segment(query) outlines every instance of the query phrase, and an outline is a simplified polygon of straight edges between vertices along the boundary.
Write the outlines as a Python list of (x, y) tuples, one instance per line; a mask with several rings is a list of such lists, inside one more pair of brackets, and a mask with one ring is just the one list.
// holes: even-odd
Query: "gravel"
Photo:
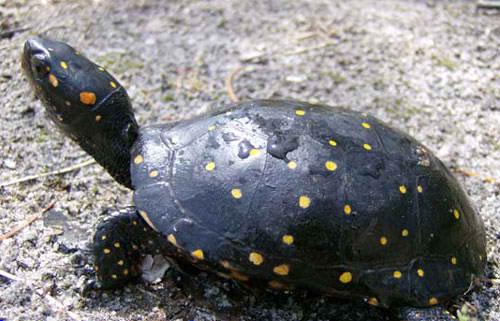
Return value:
[[(30, 34), (42, 33), (70, 43), (111, 71), (129, 89), (139, 123), (148, 124), (186, 118), (219, 108), (230, 101), (224, 81), (233, 72), (234, 93), (241, 99), (262, 98), (290, 98), (345, 107), (370, 113), (416, 137), (437, 154), (450, 167), (461, 170), (456, 174), (484, 219), (488, 234), (488, 267), (485, 278), (463, 297), (443, 307), (462, 320), (500, 320), (499, 286), (500, 190), (500, 10), (478, 10), (472, 1), (223, 1), (168, 1), (124, 0), (120, 1), (0, 0), (0, 99), (2, 108), (0, 133), (0, 184), (30, 175), (63, 168), (88, 160), (89, 156), (55, 130), (46, 118), (39, 102), (34, 100), (20, 71), (19, 56), (23, 43)], [(311, 294), (283, 296), (251, 292), (231, 282), (222, 281), (204, 273), (188, 277), (170, 268), (161, 282), (154, 284), (134, 284), (115, 292), (95, 291), (92, 286), (94, 278), (89, 251), (90, 241), (97, 222), (111, 210), (131, 204), (131, 193), (116, 183), (96, 164), (61, 175), (53, 175), (0, 188), (0, 233), (4, 233), (53, 202), (54, 206), (39, 219), (12, 237), (0, 243), (0, 270), (15, 275), (18, 280), (0, 276), (0, 319), (11, 320), (160, 320), (395, 320), (395, 312)]]

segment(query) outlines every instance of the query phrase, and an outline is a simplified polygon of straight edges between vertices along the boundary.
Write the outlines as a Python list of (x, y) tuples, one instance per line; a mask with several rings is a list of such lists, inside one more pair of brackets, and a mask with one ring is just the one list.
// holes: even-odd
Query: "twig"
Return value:
[(26, 27), (24, 28), (18, 28), (5, 31), (0, 33), (0, 39), (8, 38), (12, 38), (16, 33), (23, 32), (31, 29), (31, 27)]
[(32, 215), (27, 219), (17, 226), (16, 226), (12, 228), (6, 233), (2, 235), (0, 235), (0, 241), (3, 241), (9, 238), (10, 238), (19, 232), (23, 229), (31, 224), (38, 219), (40, 219), (43, 215), (45, 213), (54, 207), (56, 201), (52, 201), (49, 205), (44, 208), (39, 214)]
[[(69, 316), (72, 320), (76, 321), (80, 321), (82, 320), (78, 315), (73, 312), (69, 311), (61, 302), (49, 294), (40, 289), (33, 292), (37, 294), (43, 299), (47, 300), (49, 305), (55, 306), (59, 311), (64, 313)], [(18, 277), (6, 271), (0, 270), (0, 275), (8, 279), (18, 282), (23, 283), (29, 288), (34, 287), (30, 283), (25, 280)]]
[(499, 181), (490, 176), (481, 176), (481, 174), (477, 172), (461, 168), (452, 168), (451, 170), (456, 173), (458, 173), (468, 177), (477, 177), (486, 183), (494, 184), (498, 182)]
[(292, 55), (296, 55), (304, 53), (315, 50), (326, 48), (334, 45), (337, 42), (326, 42), (324, 43), (316, 46), (301, 48), (294, 50), (286, 52), (283, 52), (283, 55), (287, 56)]
[(0, 187), (3, 187), (16, 184), (33, 180), (44, 177), (63, 174), (82, 168), (90, 165), (95, 163), (95, 160), (91, 159), (78, 164), (77, 164), (67, 167), (54, 171), (38, 174), (32, 175), (17, 179), (4, 183), (0, 183)]
[(226, 77), (225, 82), (227, 92), (229, 97), (232, 102), (238, 102), (239, 100), (234, 91), (233, 84), (232, 84), (235, 79), (237, 73), (244, 69), (245, 68), (241, 66), (236, 68)]

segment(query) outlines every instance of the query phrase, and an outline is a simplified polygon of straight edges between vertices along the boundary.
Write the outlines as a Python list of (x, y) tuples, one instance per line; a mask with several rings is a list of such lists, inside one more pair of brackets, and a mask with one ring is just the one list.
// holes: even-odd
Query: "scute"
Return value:
[[(474, 275), (480, 274), (484, 267), (485, 247), (484, 226), (456, 181), (437, 158), (418, 142), (372, 117), (346, 110), (286, 101), (253, 101), (236, 105), (228, 110), (183, 123), (144, 128), (132, 151), (132, 159), (140, 154), (145, 162), (131, 165), (135, 205), (146, 213), (155, 228), (167, 237), (173, 235), (180, 250), (201, 266), (239, 280), (288, 288), (305, 287), (344, 297), (360, 298), (384, 305), (406, 305), (427, 306), (465, 291)], [(285, 235), (292, 237), (293, 242), (283, 242)], [(159, 175), (149, 175), (154, 169)]]

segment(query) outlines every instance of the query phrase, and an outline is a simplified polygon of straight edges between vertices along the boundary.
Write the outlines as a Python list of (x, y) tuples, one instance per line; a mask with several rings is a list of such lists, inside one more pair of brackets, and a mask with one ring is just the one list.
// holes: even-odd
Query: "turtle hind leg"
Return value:
[(160, 253), (162, 244), (160, 241), (160, 235), (149, 227), (140, 216), (134, 206), (117, 211), (98, 225), (94, 238), (93, 252), (95, 260), (95, 270), (99, 281), (102, 288), (107, 289), (122, 287), (127, 283), (136, 279), (141, 275), (141, 271), (140, 267), (144, 256), (148, 253), (154, 255)]

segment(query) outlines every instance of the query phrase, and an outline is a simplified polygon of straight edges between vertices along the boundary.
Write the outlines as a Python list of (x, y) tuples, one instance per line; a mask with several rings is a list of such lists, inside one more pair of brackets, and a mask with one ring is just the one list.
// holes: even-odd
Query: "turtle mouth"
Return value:
[(36, 37), (32, 37), (25, 42), (22, 56), (21, 63), (23, 69), (27, 77), (33, 82), (39, 81), (45, 78), (49, 74), (51, 66), (49, 49), (45, 47), (42, 43), (43, 39)]

